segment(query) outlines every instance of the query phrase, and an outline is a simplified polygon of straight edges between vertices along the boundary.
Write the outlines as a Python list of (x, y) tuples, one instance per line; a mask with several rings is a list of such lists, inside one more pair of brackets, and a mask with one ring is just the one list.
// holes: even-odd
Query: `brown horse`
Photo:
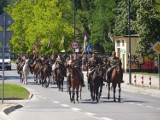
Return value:
[(80, 73), (79, 74), (78, 69), (75, 67), (71, 67), (70, 70), (70, 75), (68, 77), (68, 89), (70, 97), (70, 101), (75, 103), (75, 91), (76, 93), (76, 99), (78, 103), (79, 101), (79, 95), (80, 93), (80, 98), (81, 100), (81, 95), (82, 89), (81, 82), (80, 78), (81, 80)]
[(47, 88), (49, 85), (50, 81), (50, 77), (51, 73), (49, 72), (51, 72), (48, 65), (46, 64), (42, 67), (41, 72), (42, 86), (42, 87), (45, 86)]
[(100, 98), (101, 97), (103, 85), (103, 80), (104, 82), (103, 76), (104, 72), (103, 71), (103, 66), (102, 68), (99, 64), (99, 66), (96, 66), (93, 72), (93, 75), (90, 75), (88, 79), (89, 86), (90, 90), (90, 96), (91, 94), (92, 103), (95, 99), (98, 103)]
[(23, 71), (24, 62), (23, 61), (19, 61), (18, 63), (17, 61), (17, 72), (20, 76), (20, 81), (22, 84), (23, 80), (23, 73), (22, 69)]
[(116, 65), (116, 66), (113, 70), (111, 75), (111, 79), (109, 83), (108, 84), (108, 100), (110, 97), (110, 83), (112, 83), (113, 91), (113, 98), (115, 103), (116, 99), (115, 94), (116, 92), (116, 88), (118, 84), (119, 91), (119, 95), (118, 100), (120, 103), (121, 99), (121, 81), (123, 78), (123, 71), (121, 67), (122, 64), (120, 60), (119, 60)]
[(41, 69), (41, 65), (39, 61), (35, 61), (33, 64), (33, 68), (34, 78), (34, 82), (35, 80), (37, 84), (38, 83), (38, 79), (39, 79), (39, 83), (41, 83), (40, 74)]
[(63, 83), (66, 72), (65, 67), (63, 63), (57, 63), (57, 67), (55, 71), (55, 77), (57, 84), (58, 89), (62, 91), (63, 93)]

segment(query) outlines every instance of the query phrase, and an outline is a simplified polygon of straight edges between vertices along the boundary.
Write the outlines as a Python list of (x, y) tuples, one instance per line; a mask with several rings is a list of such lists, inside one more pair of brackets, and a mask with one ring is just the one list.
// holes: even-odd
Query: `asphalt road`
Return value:
[[(19, 84), (27, 88), (33, 95), (32, 99), (26, 101), (22, 103), (20, 103), (23, 107), (17, 109), (9, 114), (7, 115), (13, 120), (37, 120), (35, 119), (42, 120), (97, 120), (159, 120), (160, 118), (160, 99), (159, 97), (142, 94), (129, 90), (122, 89), (121, 98), (122, 96), (121, 102), (113, 102), (112, 95), (110, 100), (107, 99), (107, 89), (104, 85), (101, 99), (99, 103), (93, 102), (91, 102), (90, 95), (90, 91), (85, 86), (82, 91), (82, 101), (81, 99), (79, 103), (74, 104), (70, 102), (69, 95), (66, 88), (66, 82), (64, 82), (64, 91), (62, 92), (58, 91), (56, 85), (52, 84), (47, 88), (45, 88), (40, 85), (36, 84), (33, 80), (33, 75), (30, 74), (29, 81), (28, 79), (29, 84), (25, 85), (19, 82), (19, 77), (16, 71), (14, 66), (12, 71), (5, 71), (5, 74), (6, 78), (5, 83), (14, 83)], [(87, 86), (87, 81), (86, 83), (85, 83)]]

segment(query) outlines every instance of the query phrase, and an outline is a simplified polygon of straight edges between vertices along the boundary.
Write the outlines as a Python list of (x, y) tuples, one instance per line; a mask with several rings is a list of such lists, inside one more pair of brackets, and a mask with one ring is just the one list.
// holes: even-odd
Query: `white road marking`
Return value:
[(70, 108), (74, 111), (80, 111), (82, 109), (76, 108)]
[(145, 106), (148, 108), (154, 108), (151, 106)]
[(142, 104), (137, 104), (138, 106), (142, 106)]
[(69, 105), (65, 104), (61, 104), (61, 106), (65, 107), (69, 107)]
[(85, 114), (90, 116), (94, 116), (95, 114), (94, 113), (86, 112)]
[(61, 102), (58, 101), (53, 101), (53, 103), (57, 104)]
[(102, 120), (114, 120), (109, 118), (104, 117), (100, 118)]
[(135, 104), (133, 102), (129, 102), (129, 104)]

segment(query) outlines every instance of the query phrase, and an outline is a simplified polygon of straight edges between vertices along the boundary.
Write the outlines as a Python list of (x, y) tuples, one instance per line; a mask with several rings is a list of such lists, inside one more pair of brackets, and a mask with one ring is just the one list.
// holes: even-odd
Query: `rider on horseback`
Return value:
[(81, 82), (82, 87), (85, 87), (84, 81), (84, 77), (81, 69), (81, 63), (79, 59), (78, 60), (77, 55), (74, 55), (74, 59), (71, 64), (73, 66), (71, 67), (77, 68), (78, 71), (80, 75), (81, 79), (80, 78)]
[[(117, 57), (116, 56), (116, 52), (114, 51), (112, 51), (112, 55), (109, 59), (108, 63), (110, 67), (108, 68), (107, 75), (107, 82), (110, 82), (111, 76), (111, 74), (114, 68), (116, 68), (117, 62), (121, 60)], [(121, 84), (122, 83), (125, 81), (121, 80)]]
[(61, 55), (58, 55), (56, 59), (55, 64), (54, 75), (55, 73), (61, 63), (63, 71), (65, 78), (66, 76), (66, 70), (64, 69), (66, 69), (64, 65), (64, 61), (65, 62), (62, 57)]
[(90, 66), (88, 66), (90, 70), (89, 77), (91, 77), (92, 76), (94, 71), (95, 71), (95, 67), (99, 65), (102, 65), (103, 63), (101, 59), (97, 56), (97, 53), (93, 53), (95, 54), (92, 54), (92, 56), (89, 60), (89, 61), (88, 65)]

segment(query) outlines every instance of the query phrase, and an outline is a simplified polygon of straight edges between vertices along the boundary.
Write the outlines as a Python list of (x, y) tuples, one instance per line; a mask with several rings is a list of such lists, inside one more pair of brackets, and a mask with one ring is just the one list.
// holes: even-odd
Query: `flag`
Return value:
[(35, 50), (36, 52), (36, 47), (34, 43), (32, 48), (34, 52)]
[(50, 40), (48, 40), (47, 47), (48, 48), (50, 48)]
[(87, 38), (86, 34), (84, 37), (83, 50), (85, 53), (87, 39)]
[(38, 40), (38, 49), (42, 48), (41, 47), (41, 42), (39, 38)]

